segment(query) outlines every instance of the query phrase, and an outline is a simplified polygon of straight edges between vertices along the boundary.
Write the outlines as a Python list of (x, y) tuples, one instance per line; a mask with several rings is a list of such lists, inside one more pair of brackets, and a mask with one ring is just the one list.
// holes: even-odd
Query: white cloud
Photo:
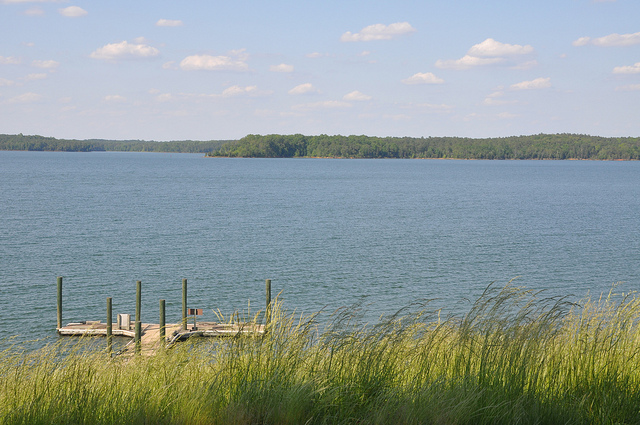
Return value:
[(233, 52), (229, 55), (214, 56), (208, 55), (195, 55), (189, 56), (182, 60), (179, 67), (184, 70), (213, 70), (242, 71), (249, 70), (246, 61), (248, 57), (242, 50)]
[(0, 64), (20, 64), (21, 62), (21, 60), (22, 59), (11, 56), (8, 57), (0, 56)]
[(282, 63), (282, 64), (270, 66), (270, 71), (274, 72), (289, 73), (293, 72), (294, 71), (294, 67), (295, 66)]
[(331, 100), (327, 101), (323, 101), (303, 104), (293, 106), (294, 109), (342, 109), (352, 107), (352, 104), (346, 102)]
[(76, 17), (81, 17), (87, 15), (88, 13), (87, 11), (77, 6), (69, 6), (69, 7), (61, 9), (58, 10), (59, 13), (64, 16), (73, 18)]
[(3, 78), (0, 77), (0, 87), (5, 86), (12, 86), (16, 84), (15, 82), (7, 79)]
[(31, 65), (35, 67), (52, 70), (54, 70), (59, 66), (59, 62), (58, 62), (54, 60), (34, 60)]
[(163, 69), (176, 69), (175, 65), (175, 61), (169, 61), (165, 63), (162, 66)]
[(412, 76), (408, 78), (402, 80), (402, 83), (409, 85), (424, 84), (440, 84), (444, 83), (444, 80), (435, 76), (433, 73), (417, 73)]
[(446, 104), (417, 103), (407, 103), (409, 104), (400, 105), (401, 108), (414, 110), (415, 111), (423, 112), (425, 111), (431, 113), (447, 113), (451, 112), (454, 108), (454, 106)]
[(133, 41), (136, 44), (146, 44), (148, 43), (147, 39), (143, 36), (141, 36), (134, 38)]
[(478, 118), (481, 118), (481, 115), (475, 112), (468, 114), (462, 119), (467, 122)]
[(358, 33), (345, 32), (341, 37), (341, 41), (346, 42), (371, 41), (380, 40), (388, 40), (409, 33), (416, 31), (408, 22), (397, 22), (389, 25), (379, 24), (371, 25), (364, 28)]
[(516, 100), (505, 100), (501, 98), (506, 94), (501, 89), (490, 94), (484, 99), (483, 104), (489, 106), (499, 106), (511, 104), (517, 104), (520, 103)]
[(159, 50), (153, 47), (144, 44), (136, 43), (128, 43), (126, 40), (121, 42), (108, 44), (96, 50), (90, 54), (90, 58), (105, 60), (129, 59), (138, 58), (150, 58), (159, 55)]
[(165, 93), (163, 94), (158, 94), (160, 95), (156, 96), (156, 100), (160, 102), (164, 102), (169, 101), (173, 99), (173, 96), (169, 93)]
[(640, 84), (632, 84), (634, 85), (620, 86), (618, 88), (617, 86), (616, 91), (640, 91)]
[(524, 46), (507, 44), (499, 42), (491, 38), (489, 38), (484, 41), (471, 47), (468, 52), (468, 56), (483, 57), (498, 57), (528, 54), (533, 53), (534, 49), (532, 46), (528, 45)]
[(447, 112), (453, 110), (454, 106), (446, 104), (432, 104), (424, 103), (422, 104), (417, 104), (417, 106), (433, 111)]
[(584, 46), (590, 43), (591, 38), (589, 37), (581, 37), (571, 43), (574, 46)]
[(184, 21), (178, 20), (159, 19), (156, 23), (155, 25), (157, 26), (164, 27), (175, 27), (182, 26)]
[(575, 46), (593, 45), (602, 47), (625, 46), (640, 44), (640, 32), (629, 34), (618, 34), (616, 33), (597, 38), (586, 37), (582, 37), (576, 40), (572, 44)]
[(498, 106), (513, 103), (517, 103), (514, 101), (510, 101), (501, 99), (506, 94), (501, 89), (490, 94), (484, 99), (483, 103), (484, 105), (493, 106)]
[(34, 73), (30, 74), (25, 77), (24, 78), (25, 81), (30, 81), (39, 80), (47, 78), (48, 74), (44, 73)]
[(307, 54), (306, 57), (311, 58), (318, 58), (326, 56), (328, 56), (327, 54), (323, 54), (318, 52), (312, 52), (314, 53)]
[(509, 86), (513, 90), (526, 90), (541, 89), (551, 87), (550, 78), (537, 78), (530, 81), (525, 81)]
[(460, 59), (454, 60), (436, 60), (435, 66), (442, 69), (453, 69), (460, 70), (467, 69), (478, 66), (482, 66), (495, 64), (503, 62), (506, 59), (502, 58), (483, 58), (467, 55), (466, 55)]
[[(178, 93), (177, 96), (182, 98), (191, 99), (214, 99), (235, 97), (244, 96), (249, 96), (253, 97), (260, 96), (267, 96), (273, 94), (273, 91), (263, 90), (259, 90), (257, 86), (243, 86), (233, 85), (223, 90), (222, 93), (216, 93), (212, 94), (208, 93)], [(164, 101), (174, 99), (173, 95), (166, 94), (158, 96), (156, 99), (160, 101)]]
[(368, 101), (372, 99), (372, 97), (361, 92), (356, 90), (349, 93), (343, 96), (343, 100), (352, 101)]
[(507, 112), (503, 112), (501, 113), (500, 113), (496, 116), (500, 119), (511, 119), (519, 117), (519, 116), (520, 115)]
[(288, 91), (288, 94), (297, 95), (305, 94), (318, 93), (318, 90), (310, 83), (305, 83), (297, 86)]
[(625, 66), (615, 67), (613, 71), (614, 74), (635, 74), (640, 73), (640, 62), (638, 62), (631, 66)]
[[(470, 48), (465, 56), (456, 60), (440, 60), (436, 61), (436, 66), (443, 69), (453, 69), (460, 70), (467, 69), (478, 66), (483, 66), (496, 64), (504, 62), (509, 58), (513, 62), (513, 57), (534, 54), (534, 48), (530, 45), (522, 45), (502, 43), (491, 38), (488, 38), (482, 42), (474, 45)], [(515, 69), (528, 69), (538, 64), (535, 60), (532, 60), (515, 65), (511, 68)]]
[(249, 86), (243, 87), (235, 85), (225, 89), (222, 93), (222, 97), (230, 97), (248, 94), (255, 93), (257, 92), (257, 86)]
[(120, 95), (108, 95), (104, 97), (104, 101), (111, 103), (122, 103), (126, 102), (127, 99), (124, 97)]
[(29, 92), (12, 98), (7, 101), (10, 103), (34, 103), (39, 101), (43, 98), (42, 97), (41, 95), (35, 93)]

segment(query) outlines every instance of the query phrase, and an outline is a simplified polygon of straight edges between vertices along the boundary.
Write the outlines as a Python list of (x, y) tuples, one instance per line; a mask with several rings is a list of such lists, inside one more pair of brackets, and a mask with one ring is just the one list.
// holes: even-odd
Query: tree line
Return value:
[(624, 137), (604, 137), (564, 133), (562, 134), (543, 134), (494, 138), (434, 137), (375, 137), (360, 135), (343, 136), (339, 135), (328, 135), (306, 136), (301, 134), (287, 135), (260, 135), (250, 134), (239, 140), (226, 143), (216, 150), (209, 152), (206, 156), (280, 158), (310, 157), (355, 158), (441, 158), (464, 159), (557, 159), (640, 160), (640, 138)]
[(0, 134), (0, 150), (47, 151), (85, 152), (104, 151), (159, 152), (192, 153), (205, 153), (215, 151), (228, 141), (196, 141), (190, 140), (165, 142), (134, 140), (105, 140), (101, 139), (79, 140), (58, 139), (36, 135), (12, 135)]
[(79, 140), (60, 139), (35, 135), (0, 135), (0, 150), (57, 151), (80, 152), (103, 151), (167, 152), (186, 153), (205, 153), (209, 156), (279, 158), (312, 157), (353, 158), (441, 158), (464, 159), (555, 159), (640, 160), (640, 138), (626, 137), (604, 137), (564, 133), (560, 134), (543, 134), (494, 138), (436, 137), (376, 137), (360, 135), (326, 135), (306, 136), (301, 134), (285, 135), (274, 134), (266, 135), (251, 134), (234, 141), (224, 140), (196, 141), (190, 140), (165, 142), (134, 140), (105, 140), (101, 139)]

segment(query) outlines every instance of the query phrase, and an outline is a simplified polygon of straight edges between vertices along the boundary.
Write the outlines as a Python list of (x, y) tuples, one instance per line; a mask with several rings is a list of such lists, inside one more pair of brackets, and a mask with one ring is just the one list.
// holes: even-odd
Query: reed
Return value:
[(406, 308), (371, 325), (363, 322), (356, 307), (339, 310), (318, 324), (319, 314), (304, 317), (285, 312), (278, 300), (272, 301), (271, 318), (266, 335), (242, 336), (206, 343), (186, 342), (149, 357), (106, 357), (103, 339), (69, 340), (33, 352), (14, 347), (0, 353), (0, 424), (148, 424), (524, 424), (640, 424), (640, 300), (633, 294), (610, 293), (595, 299), (588, 297), (575, 303), (510, 285), (500, 287), (490, 286), (465, 315), (442, 318), (426, 304)]

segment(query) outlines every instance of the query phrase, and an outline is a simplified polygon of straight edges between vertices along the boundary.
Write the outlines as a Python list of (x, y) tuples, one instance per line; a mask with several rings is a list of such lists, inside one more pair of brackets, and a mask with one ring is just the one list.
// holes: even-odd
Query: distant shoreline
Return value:
[(205, 155), (206, 158), (213, 159), (217, 158), (232, 159), (307, 159), (317, 159), (356, 160), (381, 160), (386, 159), (409, 160), (432, 160), (455, 161), (603, 161), (630, 162), (639, 161), (639, 159), (608, 159), (586, 158), (566, 158), (562, 159), (544, 158), (526, 158), (522, 159), (518, 158), (498, 159), (466, 158), (451, 158), (447, 157), (439, 158), (434, 157), (432, 158), (370, 158), (348, 157), (317, 157), (313, 156), (303, 157), (252, 157), (248, 156), (244, 157), (234, 156), (221, 156)]
[(249, 135), (239, 140), (223, 144), (219, 149), (208, 153), (207, 156), (267, 158), (361, 158), (365, 159), (388, 158), (417, 159), (472, 159), (569, 160), (640, 160), (640, 138), (611, 138), (574, 134), (537, 134), (537, 135), (479, 139), (455, 137), (385, 137), (325, 135), (315, 136), (270, 134), (272, 135)]
[(32, 135), (0, 135), (0, 150), (29, 151), (94, 152), (106, 151), (111, 152), (201, 153), (209, 157), (268, 158), (360, 159), (445, 159), (492, 160), (640, 160), (640, 137), (604, 137), (575, 134), (543, 134), (481, 139), (457, 137), (388, 137), (325, 135), (315, 136), (295, 135), (248, 135), (239, 140), (181, 141), (162, 142), (135, 140), (72, 140)]

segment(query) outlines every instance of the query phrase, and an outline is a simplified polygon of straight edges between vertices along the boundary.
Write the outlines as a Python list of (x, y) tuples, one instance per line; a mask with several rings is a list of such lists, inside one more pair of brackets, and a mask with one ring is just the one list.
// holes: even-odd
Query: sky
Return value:
[(34, 134), (68, 139), (213, 140), (237, 139), (249, 134), (325, 134), (426, 137), (433, 136), (498, 137), (544, 133), (576, 133), (611, 137), (640, 135), (640, 0), (485, 0), (355, 1), (140, 0), (130, 1), (0, 0), (0, 134)]

